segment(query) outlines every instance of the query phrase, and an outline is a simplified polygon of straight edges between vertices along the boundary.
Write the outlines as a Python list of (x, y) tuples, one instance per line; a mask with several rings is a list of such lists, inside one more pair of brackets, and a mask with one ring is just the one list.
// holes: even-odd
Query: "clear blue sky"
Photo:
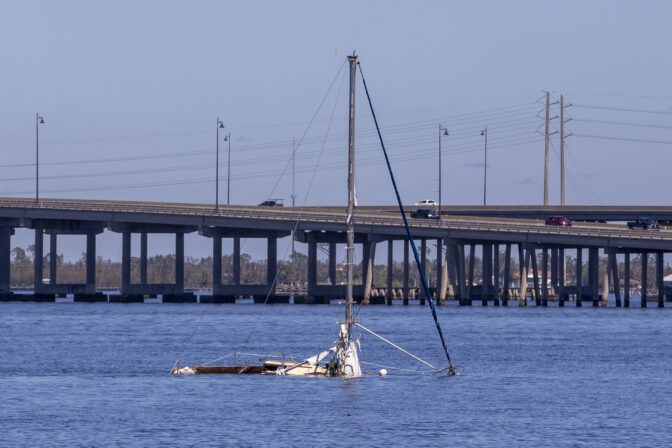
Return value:
[[(0, 2), (0, 151), (0, 196), (34, 196), (35, 112), (42, 114), (46, 122), (40, 129), (40, 189), (42, 197), (117, 199), (214, 203), (215, 117), (221, 117), (232, 137), (232, 204), (255, 204), (270, 196), (291, 200), (291, 175), (279, 176), (291, 155), (291, 138), (307, 137), (297, 151), (296, 204), (345, 204), (346, 83), (340, 75), (311, 126), (307, 126), (348, 53), (358, 51), (406, 203), (438, 196), (437, 129), (440, 122), (452, 133), (443, 142), (443, 203), (470, 204), (482, 202), (483, 140), (479, 131), (488, 125), (488, 204), (537, 204), (542, 202), (544, 137), (534, 132), (543, 122), (535, 116), (543, 109), (535, 102), (547, 88), (555, 101), (562, 92), (573, 106), (567, 109), (572, 135), (567, 141), (567, 204), (671, 204), (668, 194), (672, 143), (672, 64), (670, 58), (672, 3), (664, 1), (630, 2), (621, 1), (333, 2), (114, 1), (104, 2)], [(394, 200), (359, 82), (358, 87), (358, 192), (360, 204), (390, 203)], [(554, 135), (551, 151), (551, 203), (559, 203), (558, 135)], [(227, 143), (220, 141), (220, 198), (226, 199)], [(663, 142), (652, 143), (611, 140), (602, 137)], [(633, 109), (663, 113), (625, 112), (612, 109)]]

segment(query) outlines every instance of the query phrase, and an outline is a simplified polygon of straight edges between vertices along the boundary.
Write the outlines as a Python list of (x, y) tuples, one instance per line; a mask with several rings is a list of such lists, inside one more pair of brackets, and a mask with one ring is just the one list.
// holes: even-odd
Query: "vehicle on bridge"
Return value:
[(658, 222), (647, 217), (642, 217), (635, 220), (636, 221), (631, 221), (627, 222), (628, 229), (633, 229), (637, 228), (649, 230), (657, 230), (661, 228)]
[(414, 205), (417, 206), (430, 206), (434, 207), (438, 206), (438, 203), (434, 200), (430, 199), (426, 199), (415, 203)]
[(439, 214), (436, 212), (430, 209), (422, 208), (420, 208), (415, 211), (411, 212), (411, 218), (437, 219), (439, 218)]
[(568, 219), (566, 217), (560, 216), (550, 216), (552, 217), (548, 217), (545, 221), (545, 225), (564, 226), (572, 226), (572, 222)]
[(259, 206), (280, 207), (284, 206), (283, 201), (283, 199), (268, 199), (257, 205)]

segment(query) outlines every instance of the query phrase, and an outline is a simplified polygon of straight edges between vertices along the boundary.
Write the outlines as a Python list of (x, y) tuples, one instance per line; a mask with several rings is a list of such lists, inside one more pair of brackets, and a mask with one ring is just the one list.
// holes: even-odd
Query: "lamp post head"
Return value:
[(229, 140), (229, 136), (227, 136), (229, 135), (225, 136), (223, 141), (225, 141), (225, 142)]
[(449, 133), (447, 129), (445, 129), (443, 135), (445, 136), (449, 136)]
[(224, 126), (222, 122), (221, 122), (219, 122), (219, 128), (222, 128), (223, 130)]
[(487, 135), (487, 127), (483, 129), (480, 135), (483, 136)]

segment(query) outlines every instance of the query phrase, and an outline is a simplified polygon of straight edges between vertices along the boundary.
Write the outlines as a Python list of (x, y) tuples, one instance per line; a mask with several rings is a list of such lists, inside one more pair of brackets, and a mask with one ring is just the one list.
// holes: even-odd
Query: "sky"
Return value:
[[(347, 54), (358, 53), (404, 203), (439, 197), (438, 125), (447, 128), (450, 135), (442, 138), (442, 202), (446, 204), (482, 204), (485, 143), (481, 131), (488, 127), (487, 204), (543, 204), (544, 135), (543, 98), (548, 90), (553, 104), (563, 95), (566, 106), (566, 203), (581, 205), (671, 205), (668, 169), (672, 160), (672, 63), (669, 57), (671, 3), (666, 1), (469, 1), (364, 1), (317, 2), (135, 1), (95, 2), (84, 1), (0, 2), (0, 197), (35, 197), (36, 113), (45, 118), (39, 129), (40, 197), (215, 203), (216, 118), (225, 124), (219, 135), (220, 165), (219, 202), (254, 205), (268, 198), (282, 198), (288, 206), (292, 201), (292, 141), (296, 142), (294, 194), (296, 205), (345, 205), (347, 150)], [(360, 79), (357, 80), (357, 200), (360, 205), (393, 204), (395, 200)], [(551, 105), (550, 204), (559, 204), (559, 104)], [(187, 239), (187, 255), (208, 256), (209, 243), (193, 235)], [(119, 236), (108, 232), (99, 238), (107, 256), (117, 258)], [(173, 253), (171, 243), (163, 237), (150, 238), (150, 251)], [(84, 244), (61, 244), (67, 257), (78, 257)], [(32, 238), (29, 232), (18, 230), (12, 245), (28, 245)]]

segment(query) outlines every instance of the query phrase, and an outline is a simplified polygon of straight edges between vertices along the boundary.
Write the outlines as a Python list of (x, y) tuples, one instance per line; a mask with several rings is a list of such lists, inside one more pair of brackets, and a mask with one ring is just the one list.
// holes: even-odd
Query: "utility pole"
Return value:
[(227, 136), (225, 138), (228, 142), (228, 151), (227, 184), (227, 205), (230, 205), (230, 192), (231, 170), (231, 136), (230, 131)]
[[(295, 207), (295, 201), (296, 197), (295, 192), (295, 154), (296, 150), (295, 139), (293, 136), (292, 143), (292, 188), (291, 199), (292, 207)], [(292, 255), (295, 250), (295, 246), (294, 235), (292, 235)]]
[(561, 188), (561, 206), (565, 206), (565, 165), (564, 142), (564, 97), (562, 94), (560, 97), (560, 166)]
[(545, 152), (544, 175), (544, 206), (548, 206), (549, 196), (548, 172), (549, 162), (549, 124), (550, 119), (549, 115), (550, 111), (550, 93), (549, 91), (546, 92), (545, 119)]
[(485, 140), (484, 153), (484, 177), (483, 181), (484, 185), (483, 190), (483, 205), (486, 206), (487, 188), (487, 139), (488, 131), (487, 126), (481, 131), (481, 136), (484, 136)]
[(438, 215), (438, 219), (441, 220), (442, 191), (442, 157), (441, 140), (442, 136), (448, 136), (449, 134), (447, 128), (443, 128), (439, 123), (439, 142), (438, 146), (439, 152), (438, 156), (439, 172), (439, 194)]

